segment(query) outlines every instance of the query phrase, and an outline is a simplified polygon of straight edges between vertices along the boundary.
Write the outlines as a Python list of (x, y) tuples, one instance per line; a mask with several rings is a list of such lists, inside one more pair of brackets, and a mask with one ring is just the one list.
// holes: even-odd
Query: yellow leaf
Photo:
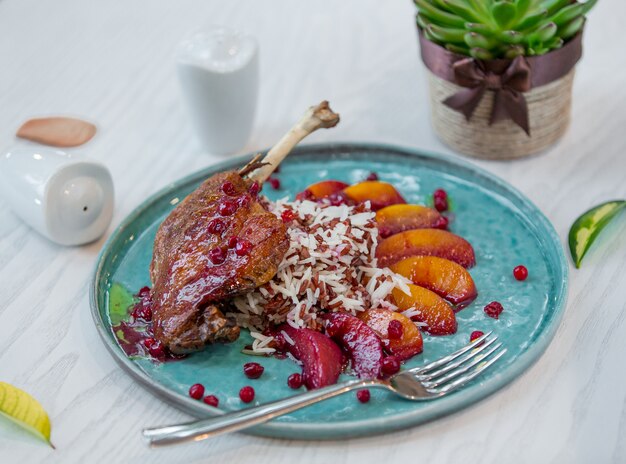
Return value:
[(31, 433), (43, 439), (54, 448), (50, 440), (51, 427), (49, 418), (46, 412), (37, 400), (27, 393), (7, 383), (0, 381), (0, 416), (4, 416)]

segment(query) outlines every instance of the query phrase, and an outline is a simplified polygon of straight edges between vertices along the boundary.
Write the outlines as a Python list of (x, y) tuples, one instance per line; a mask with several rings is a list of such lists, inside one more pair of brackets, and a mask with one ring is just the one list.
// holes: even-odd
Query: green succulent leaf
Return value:
[(585, 22), (585, 17), (581, 16), (576, 18), (565, 25), (559, 29), (559, 35), (564, 41), (572, 37), (581, 30)]
[(428, 31), (438, 40), (442, 42), (451, 43), (463, 43), (464, 41), (465, 29), (459, 29), (447, 28), (438, 26), (431, 24), (427, 26)]
[(446, 44), (445, 47), (448, 50), (454, 53), (465, 55), (469, 56), (470, 54), (469, 48), (460, 44)]
[(569, 246), (572, 257), (576, 267), (579, 268), (583, 258), (600, 233), (622, 210), (626, 209), (626, 200), (618, 200), (604, 203), (591, 209), (576, 219), (569, 231)]
[(585, 15), (594, 7), (598, 0), (588, 0), (581, 4), (583, 5), (582, 10), (582, 14)]
[(558, 11), (564, 7), (572, 3), (571, 0), (546, 0), (542, 2), (542, 7), (546, 9), (549, 15), (551, 15)]
[(467, 45), (471, 48), (482, 48), (487, 50), (493, 48), (497, 45), (497, 42), (482, 35), (478, 33), (474, 32), (469, 32), (464, 35), (464, 40)]
[(447, 7), (448, 10), (469, 21), (474, 22), (479, 22), (484, 21), (485, 18), (480, 16), (474, 9), (473, 11), (467, 1), (461, 0), (443, 0), (443, 2)]
[(498, 38), (502, 43), (507, 44), (518, 44), (524, 41), (524, 34), (517, 31), (509, 30), (507, 31), (503, 31), (498, 34)]
[(563, 8), (556, 13), (550, 17), (550, 20), (560, 27), (571, 21), (577, 17), (582, 15), (583, 9), (583, 4), (575, 3)]
[(494, 32), (492, 28), (484, 24), (480, 23), (466, 23), (465, 26), (466, 30), (470, 32), (474, 32), (479, 33), (485, 36), (493, 36)]
[(458, 27), (464, 27), (465, 20), (457, 16), (437, 8), (425, 0), (413, 0), (423, 15), (432, 20), (443, 25)]
[(520, 45), (510, 45), (510, 46), (506, 48), (506, 50), (504, 54), (505, 58), (509, 59), (513, 59), (518, 56), (524, 56), (526, 51), (524, 47)]
[(540, 10), (528, 15), (522, 20), (515, 25), (515, 29), (519, 31), (523, 31), (534, 28), (541, 24), (545, 19), (548, 15), (547, 10)]
[(548, 23), (532, 33), (528, 35), (528, 43), (541, 43), (545, 42), (554, 37), (558, 29), (556, 23)]
[(516, 5), (517, 17), (523, 17), (527, 13), (534, 2), (533, 0), (517, 0)]
[(470, 56), (477, 59), (485, 60), (489, 60), (494, 58), (494, 56), (490, 51), (480, 48), (475, 47), (477, 48), (471, 48), (470, 51)]
[(494, 19), (499, 26), (504, 29), (508, 28), (514, 21), (516, 17), (517, 10), (514, 4), (508, 1), (504, 1), (504, 0), (497, 3), (494, 3), (491, 9), (492, 15)]

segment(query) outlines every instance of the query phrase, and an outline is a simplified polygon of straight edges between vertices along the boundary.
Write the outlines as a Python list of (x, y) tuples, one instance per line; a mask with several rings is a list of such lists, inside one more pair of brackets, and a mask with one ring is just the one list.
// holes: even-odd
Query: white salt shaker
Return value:
[(184, 100), (188, 109), (197, 134), (205, 149), (212, 153), (219, 154), (231, 153), (240, 149), (246, 144), (252, 129), (257, 99), (259, 81), (258, 46), (256, 41), (252, 36), (224, 27), (215, 27), (211, 29), (193, 32), (179, 44), (177, 55), (177, 70)]
[(111, 221), (114, 201), (114, 189), (111, 175), (104, 165), (80, 156), (49, 148), (24, 145), (13, 149), (0, 158), (0, 193), (17, 215), (37, 231), (51, 240), (62, 245), (78, 245), (91, 242), (103, 235)]

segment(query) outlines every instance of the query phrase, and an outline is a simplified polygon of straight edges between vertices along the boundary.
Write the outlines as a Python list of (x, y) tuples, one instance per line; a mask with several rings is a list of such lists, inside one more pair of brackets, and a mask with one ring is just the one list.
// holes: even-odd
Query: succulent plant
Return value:
[(583, 27), (586, 13), (596, 4), (598, 0), (588, 0), (583, 3), (572, 0), (413, 0), (418, 9), (417, 22), (427, 39), (443, 46), (453, 52), (481, 59), (506, 58), (511, 59), (519, 55), (528, 56), (544, 54), (560, 47)]

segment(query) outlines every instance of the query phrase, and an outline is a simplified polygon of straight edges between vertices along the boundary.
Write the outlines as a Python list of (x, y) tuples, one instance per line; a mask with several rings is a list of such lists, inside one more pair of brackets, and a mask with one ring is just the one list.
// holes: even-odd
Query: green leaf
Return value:
[(542, 2), (541, 6), (547, 10), (549, 15), (551, 15), (568, 5), (571, 4), (571, 0), (546, 0)]
[(548, 23), (532, 33), (528, 35), (528, 42), (531, 43), (537, 43), (535, 42), (541, 43), (545, 42), (554, 37), (558, 29), (555, 23)]
[(477, 59), (488, 60), (495, 58), (494, 57), (492, 53), (484, 49), (480, 48), (471, 48), (470, 51), (470, 55), (475, 58)]
[(542, 10), (528, 15), (514, 26), (514, 29), (520, 31), (524, 31), (528, 29), (531, 29), (536, 27), (544, 21), (547, 16), (547, 10)]
[(447, 43), (463, 43), (464, 41), (465, 30), (460, 29), (446, 28), (430, 24), (427, 28), (430, 33), (438, 40)]
[(414, 0), (414, 2), (420, 12), (425, 16), (433, 21), (445, 26), (464, 27), (465, 21), (457, 16), (441, 10), (424, 0)]
[(550, 21), (555, 23), (559, 27), (564, 25), (579, 16), (583, 15), (583, 5), (581, 4), (575, 3), (561, 9), (556, 13), (550, 17)]
[(498, 39), (502, 42), (506, 44), (518, 44), (522, 42), (524, 38), (523, 34), (519, 32), (511, 30), (503, 31), (498, 35)]
[(600, 233), (619, 212), (626, 208), (626, 200), (616, 200), (604, 203), (593, 208), (581, 215), (573, 224), (569, 232), (569, 244), (571, 255), (576, 267), (579, 268), (583, 258), (592, 244)]
[(497, 42), (482, 35), (475, 32), (469, 32), (464, 35), (464, 40), (467, 45), (471, 48), (475, 47), (482, 48), (488, 50), (494, 48), (497, 44)]
[(585, 16), (580, 16), (565, 25), (559, 29), (558, 34), (564, 41), (574, 36), (583, 26), (585, 22)]
[(484, 24), (478, 23), (471, 23), (469, 22), (465, 24), (465, 29), (470, 32), (476, 32), (481, 34), (485, 36), (493, 36), (494, 32), (491, 27), (488, 26)]
[(483, 22), (484, 20), (476, 11), (472, 9), (472, 7), (462, 0), (443, 0), (443, 2), (451, 12), (452, 12), (469, 22)]
[(504, 54), (505, 58), (509, 59), (513, 59), (518, 56), (524, 56), (525, 54), (525, 50), (523, 46), (519, 45), (512, 45), (508, 46)]
[(465, 46), (458, 44), (447, 44), (446, 43), (445, 48), (451, 52), (463, 55), (470, 56), (470, 51), (468, 50), (470, 49)]
[(47, 442), (50, 446), (54, 447), (50, 441), (50, 437), (51, 427), (49, 418), (46, 412), (38, 401), (26, 392), (5, 382), (0, 382), (0, 417), (5, 417), (32, 434)]
[(585, 15), (594, 7), (597, 2), (597, 0), (588, 0), (583, 3), (582, 14)]
[(492, 15), (497, 24), (503, 29), (507, 28), (515, 21), (517, 12), (516, 8), (514, 4), (508, 1), (502, 1), (494, 4), (491, 9)]
[(128, 290), (118, 283), (114, 283), (109, 290), (109, 317), (113, 326), (118, 325), (121, 321), (126, 320), (128, 313), (128, 308), (135, 303), (134, 297)]

